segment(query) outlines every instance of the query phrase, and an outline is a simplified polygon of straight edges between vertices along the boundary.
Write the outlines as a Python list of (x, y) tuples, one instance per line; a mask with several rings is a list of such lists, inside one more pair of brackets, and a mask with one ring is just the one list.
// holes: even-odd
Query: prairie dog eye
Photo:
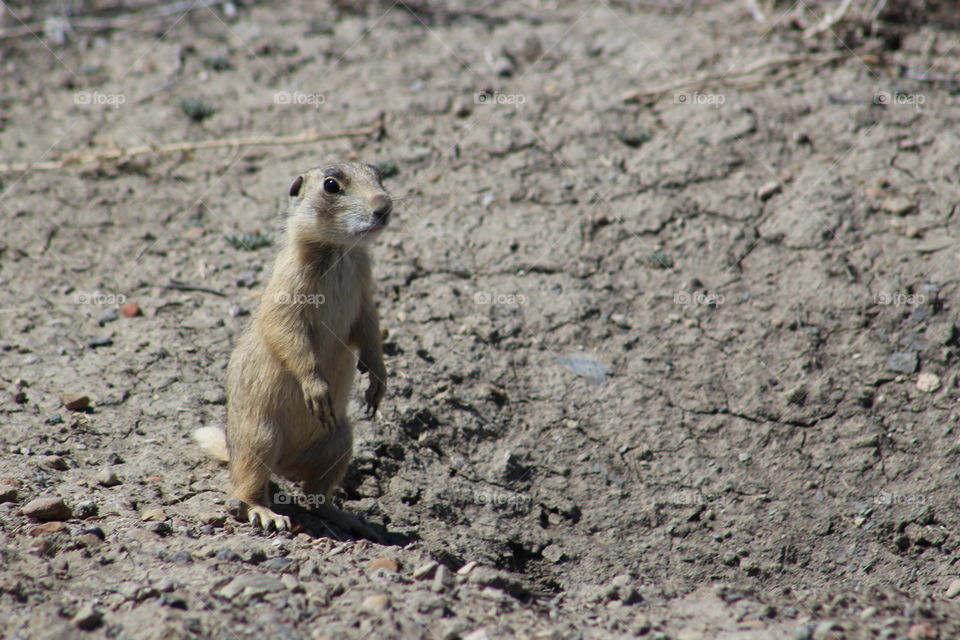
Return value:
[(328, 177), (324, 180), (323, 184), (323, 188), (326, 193), (331, 194), (335, 194), (340, 192), (341, 190), (340, 184), (333, 178)]

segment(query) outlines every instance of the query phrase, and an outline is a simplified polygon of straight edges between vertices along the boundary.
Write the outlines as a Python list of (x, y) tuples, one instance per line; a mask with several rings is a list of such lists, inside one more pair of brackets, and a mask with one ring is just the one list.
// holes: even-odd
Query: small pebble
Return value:
[(434, 561), (430, 561), (415, 568), (412, 575), (415, 580), (421, 580), (429, 578), (433, 575), (439, 565)]
[(932, 373), (925, 372), (920, 374), (917, 379), (916, 385), (919, 390), (926, 393), (931, 393), (937, 391), (941, 386), (941, 381), (940, 377)]
[(73, 511), (79, 519), (90, 518), (96, 515), (99, 510), (97, 507), (97, 503), (90, 500), (85, 500), (77, 505), (77, 508)]
[(232, 599), (242, 593), (246, 597), (255, 597), (266, 593), (281, 592), (288, 589), (282, 580), (276, 577), (265, 574), (246, 574), (235, 578), (218, 592), (220, 596), (227, 599)]
[(102, 623), (102, 614), (92, 605), (88, 604), (81, 607), (74, 616), (72, 620), (75, 626), (82, 630), (89, 631), (97, 628)]
[(478, 562), (474, 561), (470, 561), (461, 567), (457, 571), (457, 575), (464, 576), (468, 575), (474, 568), (478, 566)]
[(369, 565), (370, 570), (384, 569), (395, 574), (399, 569), (398, 564), (392, 559), (384, 557), (374, 559)]
[(105, 532), (99, 527), (96, 526), (84, 529), (80, 532), (80, 535), (92, 535), (98, 538), (102, 541), (105, 540)]
[(90, 403), (90, 399), (87, 395), (68, 393), (62, 393), (59, 397), (64, 407), (69, 410), (74, 411), (81, 411), (87, 409)]
[(363, 601), (361, 607), (363, 610), (374, 613), (383, 611), (389, 608), (390, 604), (390, 597), (386, 594), (377, 594), (366, 597)]
[(220, 561), (236, 562), (240, 562), (242, 559), (242, 557), (230, 548), (226, 547), (216, 552), (215, 558)]
[(64, 502), (62, 498), (55, 496), (37, 498), (27, 503), (22, 509), (24, 515), (37, 520), (42, 521), (66, 520), (71, 517), (72, 513), (70, 509)]
[(948, 599), (952, 599), (957, 597), (960, 593), (960, 579), (954, 579), (949, 585), (945, 593), (945, 597)]
[(123, 306), (121, 313), (126, 318), (132, 318), (137, 317), (142, 315), (142, 310), (140, 306), (136, 302), (132, 302)]
[(200, 521), (206, 525), (214, 527), (222, 527), (226, 520), (226, 515), (222, 513), (213, 512), (211, 513), (207, 513), (201, 516)]
[(431, 589), (436, 592), (442, 592), (446, 591), (452, 581), (452, 577), (447, 567), (443, 565), (439, 565), (436, 570), (433, 581), (431, 585)]
[(610, 319), (612, 323), (621, 328), (626, 329), (632, 328), (627, 318), (624, 314), (615, 313), (610, 315)]
[(98, 325), (102, 327), (103, 326), (108, 323), (117, 320), (119, 316), (118, 312), (116, 308), (112, 308), (100, 315), (97, 321)]
[(637, 634), (642, 635), (648, 633), (652, 626), (650, 622), (649, 616), (643, 613), (639, 613), (634, 616), (631, 626), (633, 631)]
[(157, 522), (166, 520), (167, 516), (161, 509), (153, 508), (144, 510), (141, 514), (141, 521), (148, 522)]
[(3, 483), (4, 484), (0, 484), (0, 503), (7, 502), (16, 502), (18, 495), (18, 488), (12, 485)]
[(60, 455), (51, 455), (43, 457), (42, 464), (47, 467), (54, 470), (63, 471), (68, 469), (68, 464)]
[(762, 201), (766, 201), (774, 195), (782, 191), (782, 184), (778, 181), (771, 181), (759, 187), (756, 193), (758, 199)]
[(898, 216), (904, 216), (912, 212), (915, 208), (915, 203), (903, 196), (893, 196), (884, 200), (881, 206), (885, 212)]
[(105, 487), (112, 487), (121, 484), (121, 481), (113, 470), (104, 467), (98, 474), (96, 478), (97, 483)]
[(236, 281), (236, 286), (244, 288), (250, 288), (254, 286), (257, 282), (257, 277), (256, 273), (249, 273), (239, 277)]
[(898, 352), (892, 354), (889, 358), (886, 365), (887, 369), (902, 373), (911, 374), (915, 372), (918, 366), (918, 360), (916, 352)]
[(96, 535), (91, 533), (82, 533), (77, 535), (75, 539), (77, 543), (87, 548), (94, 548), (99, 546), (103, 543), (103, 539)]

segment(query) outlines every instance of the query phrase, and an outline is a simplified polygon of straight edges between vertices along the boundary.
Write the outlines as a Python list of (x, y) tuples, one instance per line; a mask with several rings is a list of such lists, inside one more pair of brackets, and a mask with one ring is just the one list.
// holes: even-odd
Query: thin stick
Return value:
[(68, 166), (85, 164), (106, 160), (125, 160), (135, 156), (148, 154), (163, 155), (202, 150), (254, 146), (302, 144), (340, 138), (369, 136), (381, 133), (383, 126), (382, 120), (378, 120), (366, 127), (329, 133), (308, 132), (297, 136), (213, 139), (193, 142), (181, 142), (156, 145), (140, 145), (116, 149), (102, 149), (97, 151), (66, 153), (55, 159), (47, 161), (0, 163), (0, 173), (58, 170)]
[(226, 294), (217, 290), (197, 285), (192, 285), (175, 280), (171, 280), (169, 284), (165, 285), (164, 288), (185, 291), (189, 291), (209, 293), (221, 297), (226, 297)]
[(709, 74), (693, 79), (684, 80), (649, 90), (634, 91), (624, 96), (624, 102), (652, 101), (668, 93), (687, 88), (698, 88), (706, 86), (734, 86), (742, 82), (751, 83), (756, 82), (757, 78), (747, 78), (752, 75), (776, 68), (779, 73), (778, 80), (807, 68), (816, 68), (852, 56), (862, 55), (871, 52), (872, 48), (818, 55), (797, 55), (760, 62), (741, 70), (718, 74)]

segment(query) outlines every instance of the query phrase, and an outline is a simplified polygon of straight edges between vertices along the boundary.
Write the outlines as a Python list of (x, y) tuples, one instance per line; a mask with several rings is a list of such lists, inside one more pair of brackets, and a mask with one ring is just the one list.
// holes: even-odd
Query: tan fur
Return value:
[(225, 433), (220, 427), (202, 427), (193, 432), (193, 437), (200, 447), (212, 457), (223, 462), (229, 462), (229, 456)]
[[(346, 413), (358, 357), (371, 376), (365, 397), (369, 409), (375, 412), (387, 386), (377, 314), (372, 297), (371, 265), (366, 245), (387, 222), (392, 202), (381, 184), (378, 171), (369, 165), (346, 163), (308, 170), (292, 187), (286, 241), (278, 256), (258, 310), (234, 350), (227, 369), (227, 426), (225, 441), (228, 447), (233, 496), (247, 505), (250, 522), (265, 527), (290, 528), (289, 519), (272, 511), (265, 493), (271, 473), (301, 481), (304, 493), (321, 498), (330, 516), (330, 498), (344, 476), (352, 454), (352, 428)], [(206, 427), (194, 435), (208, 451), (216, 452), (216, 441)], [(342, 191), (331, 195), (324, 190), (324, 181), (333, 177)]]

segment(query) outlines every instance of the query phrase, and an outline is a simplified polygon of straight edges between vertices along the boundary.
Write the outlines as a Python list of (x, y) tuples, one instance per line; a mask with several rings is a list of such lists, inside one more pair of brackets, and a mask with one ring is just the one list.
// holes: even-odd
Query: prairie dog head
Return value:
[(380, 170), (373, 165), (357, 163), (336, 163), (328, 166), (313, 168), (295, 179), (289, 188), (290, 202), (290, 229), (298, 241), (314, 244), (335, 245), (350, 247), (368, 242), (377, 236), (387, 225), (392, 211), (392, 200), (382, 185)]

